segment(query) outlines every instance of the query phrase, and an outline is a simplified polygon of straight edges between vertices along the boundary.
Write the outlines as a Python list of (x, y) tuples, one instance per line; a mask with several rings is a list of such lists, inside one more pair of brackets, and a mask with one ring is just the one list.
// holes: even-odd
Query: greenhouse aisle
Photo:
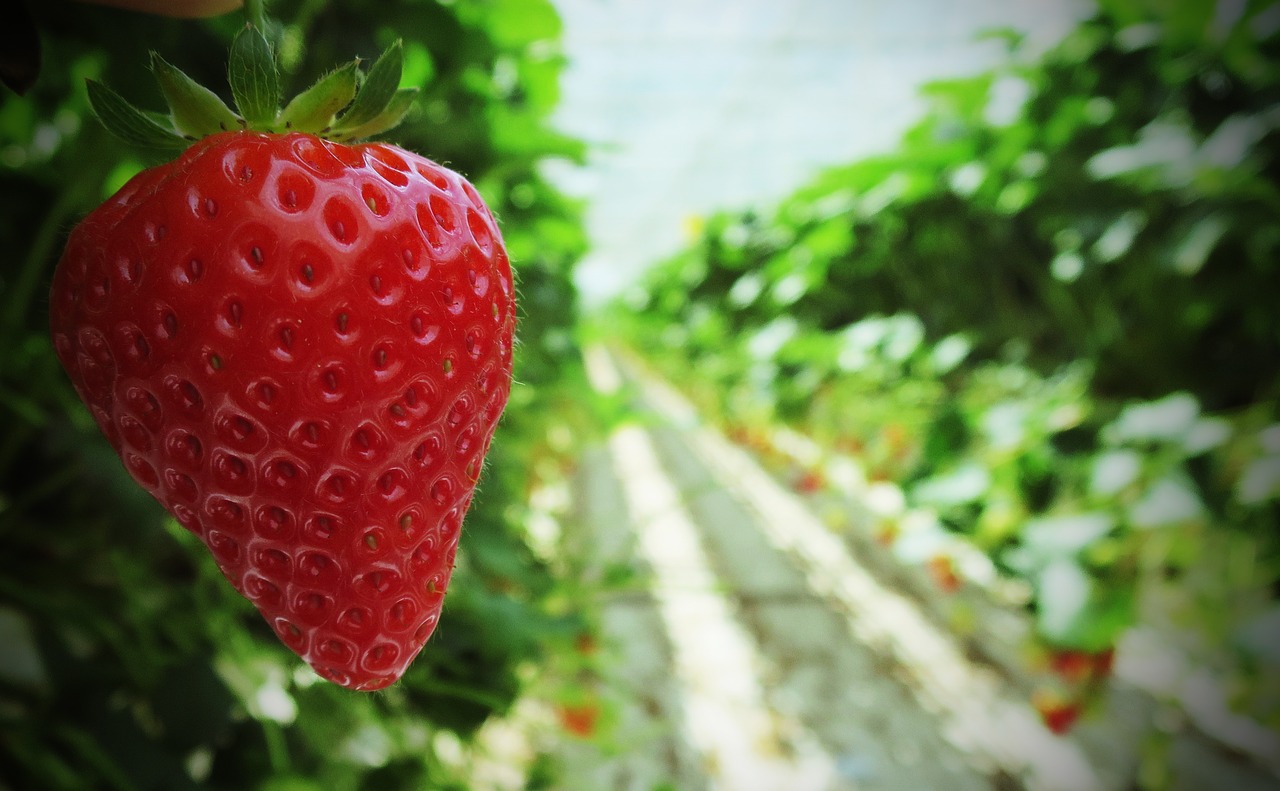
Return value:
[(590, 787), (648, 790), (667, 782), (680, 789), (839, 791), (846, 789), (1100, 789), (1108, 786), (1073, 742), (1052, 737), (1027, 704), (1006, 695), (988, 671), (975, 664), (908, 599), (879, 583), (840, 546), (822, 540), (830, 535), (804, 505), (731, 445), (699, 425), (687, 403), (632, 365), (598, 347), (588, 352), (588, 373), (597, 392), (635, 398), (637, 420), (620, 427), (583, 461), (579, 483), (580, 523), (592, 526), (593, 562), (597, 567), (634, 566), (649, 590), (612, 595), (603, 612), (605, 649), (616, 653), (611, 686), (622, 699), (615, 738), (630, 747), (624, 756), (581, 756), (576, 770)]

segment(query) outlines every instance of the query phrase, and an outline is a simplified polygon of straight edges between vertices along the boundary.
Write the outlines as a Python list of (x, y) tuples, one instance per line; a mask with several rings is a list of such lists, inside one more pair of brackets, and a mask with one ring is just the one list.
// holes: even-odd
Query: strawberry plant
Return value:
[(720, 213), (706, 219), (694, 244), (655, 266), (608, 315), (707, 414), (744, 437), (777, 429), (801, 434), (820, 448), (820, 467), (855, 460), (863, 480), (896, 489), (914, 519), (889, 517), (869, 526), (866, 546), (881, 542), (935, 578), (939, 610), (983, 587), (949, 577), (933, 549), (962, 546), (986, 555), (980, 566), (1029, 626), (1034, 644), (1009, 656), (1054, 656), (1054, 662), (1022, 662), (1021, 674), (1046, 682), (1035, 703), (1054, 730), (1066, 732), (1098, 709), (1087, 705), (1129, 639), (1157, 631), (1193, 667), (1206, 669), (1238, 713), (1273, 728), (1280, 717), (1274, 693), (1275, 646), (1260, 635), (1275, 620), (1280, 548), (1273, 529), (1280, 506), (1279, 434), (1280, 350), (1271, 317), (1280, 271), (1268, 206), (1277, 200), (1277, 138), (1269, 110), (1280, 96), (1280, 71), (1267, 58), (1280, 32), (1272, 12), (1251, 4), (1229, 18), (1213, 16), (1213, 2), (1186, 2), (1165, 8), (1128, 0), (1107, 0), (1044, 55), (1028, 55), (1014, 30), (993, 34), (1009, 44), (1009, 62), (987, 73), (940, 81), (922, 89), (931, 109), (891, 151), (824, 171), (771, 209)]
[[(573, 343), (565, 343), (575, 318), (570, 272), (584, 242), (575, 208), (538, 176), (542, 157), (577, 156), (579, 145), (547, 129), (560, 63), (554, 56), (559, 20), (547, 4), (404, 4), (349, 0), (318, 5), (280, 0), (257, 28), (273, 49), (281, 83), (306, 97), (305, 87), (323, 78), (359, 92), (396, 82), (385, 78), (398, 59), (403, 67), (394, 89), (416, 88), (420, 95), (394, 133), (398, 146), (297, 136), (278, 148), (270, 142), (283, 130), (213, 133), (173, 159), (177, 143), (167, 133), (156, 136), (154, 113), (143, 112), (148, 141), (176, 145), (166, 150), (119, 141), (90, 115), (86, 77), (140, 106), (155, 106), (153, 76), (180, 81), (168, 62), (209, 87), (232, 114), (244, 86), (227, 91), (226, 47), (245, 27), (237, 14), (205, 21), (168, 20), (77, 3), (77, 13), (31, 4), (46, 57), (39, 77), (25, 94), (0, 96), (0, 236), (12, 252), (0, 271), (0, 785), (72, 789), (73, 787), (264, 788), (458, 788), (466, 767), (443, 744), (470, 740), (495, 716), (503, 716), (530, 683), (529, 666), (554, 646), (573, 608), (564, 606), (555, 569), (530, 550), (524, 530), (528, 491), (538, 481), (563, 469), (570, 441), (547, 446), (550, 428), (571, 426), (582, 396), (573, 384)], [(395, 367), (393, 348), (380, 355), (376, 343), (395, 333), (402, 363), (436, 372), (437, 395), (454, 394), (429, 416), (388, 400), (366, 419), (411, 462), (418, 443), (404, 447), (405, 419), (446, 433), (473, 427), (473, 458), (483, 446), (479, 414), (450, 427), (448, 412), (479, 368), (471, 366), (466, 335), (475, 325), (492, 327), (490, 387), (506, 387), (500, 351), (503, 330), (519, 325), (511, 400), (483, 466), (451, 463), (452, 498), (475, 484), (445, 603), (428, 647), (397, 681), (372, 695), (323, 682), (229, 581), (213, 553), (132, 478), (62, 369), (44, 294), (72, 227), (132, 181), (127, 192), (148, 184), (155, 167), (171, 188), (195, 151), (219, 170), (219, 153), (242, 152), (253, 175), (244, 196), (291, 172), (315, 188), (308, 211), (290, 214), (281, 205), (289, 190), (264, 193), (279, 257), (291, 241), (316, 253), (341, 249), (340, 235), (356, 232), (352, 247), (397, 256), (385, 262), (406, 274), (383, 277), (384, 295), (422, 300), (424, 316), (389, 319), (370, 278), (378, 273), (346, 267), (355, 257), (276, 258), (281, 269), (238, 284), (236, 269), (213, 265), (234, 236), (228, 230), (156, 267), (148, 275), (174, 313), (179, 333), (163, 339), (164, 314), (113, 314), (152, 335), (145, 363), (111, 353), (120, 365), (158, 366), (173, 349), (195, 352), (178, 376), (199, 387), (212, 434), (198, 438), (206, 465), (219, 444), (235, 440), (237, 424), (220, 424), (234, 432), (224, 440), (214, 415), (247, 394), (203, 378), (218, 373), (237, 381), (254, 358), (279, 366), (277, 403), (296, 407), (324, 393), (323, 371), (303, 371), (337, 335), (337, 315), (311, 309), (331, 296), (364, 306), (347, 314), (353, 331), (347, 397), (374, 395), (381, 365)], [(433, 361), (415, 357), (427, 314), (449, 316), (457, 295), (475, 297), (464, 259), (489, 278), (489, 297), (497, 297), (500, 263), (496, 245), (488, 256), (462, 252), (468, 209), (498, 231), (523, 298), (497, 325), (490, 307), (472, 297), (458, 315), (477, 319), (456, 333), (440, 324)], [(429, 243), (406, 195), (422, 189), (450, 203), (458, 223), (433, 274), (438, 290), (409, 278), (403, 243), (367, 233), (409, 217), (426, 264)], [(383, 475), (392, 464), (359, 472), (368, 488), (363, 514), (390, 531), (365, 542), (364, 533), (352, 533), (354, 556), (404, 550), (400, 516), (375, 509)], [(160, 495), (166, 498), (200, 477), (169, 460), (174, 425), (151, 437)], [(269, 354), (288, 335), (260, 312), (270, 306), (301, 321), (292, 334), (294, 362)], [(166, 241), (179, 227), (199, 228), (186, 196), (154, 210), (167, 213)], [(317, 463), (299, 444), (294, 478), (245, 463), (258, 484), (289, 482)], [(88, 327), (105, 313), (60, 312), (67, 341), (95, 335)], [(235, 178), (215, 195), (216, 217), (249, 221), (235, 209)], [(384, 192), (339, 194), (335, 169)], [(238, 340), (225, 333), (235, 312), (211, 287), (241, 299)], [(169, 418), (188, 420), (170, 400), (162, 378), (154, 393)], [(278, 110), (315, 117), (324, 104), (279, 102)], [(267, 417), (249, 401), (241, 415), (266, 434)], [(318, 403), (310, 417), (336, 426), (344, 417)], [(330, 214), (325, 203), (341, 197), (355, 222)], [(218, 365), (203, 353), (196, 336), (217, 339)], [(309, 442), (310, 432), (274, 434), (269, 439)], [(415, 490), (421, 509), (437, 508), (427, 490)], [(443, 178), (446, 188), (432, 186), (423, 172)], [(248, 531), (258, 508), (243, 507)], [(165, 57), (148, 70), (149, 49)]]

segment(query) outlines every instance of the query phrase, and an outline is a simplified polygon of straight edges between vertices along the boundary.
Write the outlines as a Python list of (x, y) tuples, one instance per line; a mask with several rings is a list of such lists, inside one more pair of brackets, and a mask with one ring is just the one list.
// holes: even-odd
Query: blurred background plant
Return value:
[(0, 244), (6, 251), (0, 282), (0, 787), (16, 789), (438, 789), (470, 787), (473, 737), (491, 717), (508, 713), (549, 650), (571, 646), (581, 628), (581, 607), (562, 583), (556, 559), (534, 554), (525, 531), (535, 507), (528, 494), (561, 476), (582, 406), (574, 338), (576, 303), (570, 272), (585, 244), (577, 207), (539, 177), (537, 163), (547, 157), (579, 158), (581, 145), (551, 130), (545, 120), (558, 99), (560, 20), (550, 3), (537, 0), (447, 4), (400, 2), (279, 0), (269, 8), (284, 73), (296, 91), (339, 62), (374, 56), (396, 38), (404, 38), (405, 84), (421, 86), (421, 101), (393, 139), (469, 176), (501, 219), (522, 294), (516, 388), (466, 526), (467, 537), (443, 625), (402, 684), (384, 695), (351, 695), (306, 672), (218, 573), (203, 548), (127, 478), (57, 366), (46, 332), (46, 281), (71, 224), (158, 156), (111, 139), (87, 111), (83, 79), (101, 79), (141, 106), (161, 106), (147, 64), (154, 49), (209, 86), (223, 88), (227, 47), (244, 16), (236, 13), (198, 21), (168, 19), (93, 5), (30, 3), (44, 46), (44, 69), (25, 96), (5, 91), (0, 106)]
[(827, 170), (772, 209), (718, 213), (705, 219), (696, 240), (613, 303), (608, 321), (734, 437), (770, 454), (770, 431), (781, 426), (814, 441), (822, 457), (790, 472), (798, 490), (813, 493), (829, 485), (824, 466), (840, 455), (856, 456), (870, 482), (894, 482), (924, 519), (886, 518), (872, 527), (881, 541), (939, 572), (952, 591), (951, 547), (978, 548), (990, 573), (1021, 583), (1040, 653), (1102, 658), (1136, 625), (1156, 627), (1198, 666), (1214, 669), (1236, 708), (1272, 728), (1280, 726), (1278, 596), (1280, 589), (1280, 329), (1275, 302), (1280, 290), (1280, 226), (1276, 226), (1280, 144), (1280, 9), (1272, 3), (1100, 1), (1094, 14), (1044, 56), (1024, 56), (1017, 31), (994, 31), (1009, 46), (1007, 63), (985, 73), (925, 85), (931, 111), (903, 136), (897, 150)]
[[(978, 633), (974, 592), (1026, 617), (1030, 632), (1013, 659), (1057, 683), (1032, 694), (1051, 730), (1068, 731), (1130, 636), (1147, 629), (1216, 679), (1233, 712), (1280, 732), (1280, 414), (1279, 229), (1280, 7), (1264, 2), (1105, 0), (1054, 49), (1033, 56), (1013, 29), (990, 34), (1008, 47), (1002, 66), (924, 86), (930, 109), (891, 151), (825, 170), (774, 207), (716, 213), (697, 224), (696, 239), (598, 312), (579, 307), (573, 267), (588, 246), (577, 205), (542, 177), (548, 160), (581, 161), (584, 146), (551, 128), (562, 67), (561, 23), (551, 0), (424, 2), (275, 0), (273, 31), (289, 83), (303, 87), (328, 67), (405, 39), (405, 84), (422, 86), (420, 104), (392, 138), (469, 176), (499, 216), (518, 276), (522, 308), (515, 389), (466, 527), (460, 563), (439, 630), (403, 682), (379, 695), (354, 695), (315, 679), (226, 584), (201, 547), (128, 480), (59, 371), (45, 329), (46, 280), (71, 224), (154, 158), (112, 140), (88, 114), (82, 79), (100, 78), (143, 107), (160, 103), (146, 66), (152, 48), (207, 85), (221, 86), (227, 45), (241, 16), (180, 22), (88, 5), (30, 4), (42, 33), (46, 67), (27, 95), (2, 94), (0, 126), (0, 438), (0, 788), (429, 789), (483, 788), (486, 732), (525, 716), (524, 699), (547, 701), (556, 735), (605, 743), (615, 715), (595, 629), (600, 589), (639, 586), (626, 566), (586, 573), (560, 533), (582, 441), (610, 420), (627, 419), (627, 393), (594, 401), (579, 365), (579, 338), (630, 347), (823, 512), (833, 531), (918, 569), (954, 632)], [(556, 756), (534, 743), (501, 787), (555, 787)], [(853, 461), (875, 517), (870, 523), (829, 508)], [(1167, 754), (1145, 755), (1137, 788), (1170, 788)], [(788, 436), (815, 450), (799, 462)], [(623, 755), (632, 745), (603, 744), (603, 756)]]

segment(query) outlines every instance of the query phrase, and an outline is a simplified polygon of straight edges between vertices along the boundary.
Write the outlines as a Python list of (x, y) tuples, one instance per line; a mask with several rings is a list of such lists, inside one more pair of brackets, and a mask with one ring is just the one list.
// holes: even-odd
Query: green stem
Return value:
[(508, 704), (500, 695), (489, 693), (483, 690), (463, 684), (454, 683), (432, 679), (424, 682), (420, 681), (415, 684), (415, 688), (442, 696), (452, 697), (457, 699), (476, 703), (500, 712)]
[(265, 0), (245, 0), (244, 6), (248, 23), (256, 28), (260, 31), (266, 32), (266, 23)]
[(277, 722), (268, 719), (260, 721), (266, 743), (269, 765), (275, 775), (283, 775), (291, 770), (291, 763), (284, 732)]

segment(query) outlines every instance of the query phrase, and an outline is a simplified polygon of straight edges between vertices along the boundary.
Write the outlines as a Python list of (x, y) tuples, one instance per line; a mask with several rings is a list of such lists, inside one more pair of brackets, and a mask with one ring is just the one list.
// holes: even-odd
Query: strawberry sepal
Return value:
[(359, 61), (352, 61), (320, 78), (315, 84), (291, 100), (280, 114), (278, 121), (286, 130), (325, 130), (331, 127), (337, 114), (350, 104), (357, 93), (359, 69)]
[(228, 81), (236, 104), (241, 114), (251, 127), (256, 129), (272, 125), (278, 113), (282, 90), (280, 76), (270, 44), (257, 28), (247, 25), (233, 38), (228, 65)]
[(172, 129), (167, 128), (142, 111), (134, 107), (118, 94), (104, 84), (93, 80), (86, 80), (87, 95), (91, 108), (102, 124), (110, 133), (131, 144), (146, 148), (157, 148), (180, 149), (186, 147), (189, 141)]
[(350, 107), (338, 120), (334, 127), (335, 130), (348, 130), (358, 128), (379, 116), (394, 98), (402, 72), (403, 57), (401, 40), (397, 40), (374, 62)]
[(333, 126), (327, 137), (340, 142), (349, 142), (366, 138), (387, 131), (400, 123), (412, 107), (418, 93), (417, 87), (398, 89), (384, 109), (367, 122), (353, 127), (346, 125), (345, 120), (341, 120)]
[(403, 65), (402, 41), (392, 43), (363, 75), (359, 59), (331, 71), (280, 109), (282, 101), (281, 77), (271, 45), (256, 26), (246, 25), (232, 41), (227, 74), (235, 109), (157, 54), (152, 53), (152, 68), (169, 108), (169, 117), (138, 109), (104, 84), (88, 80), (88, 100), (96, 116), (109, 132), (130, 144), (150, 148), (182, 149), (199, 138), (226, 131), (243, 130), (271, 133), (304, 132), (345, 144), (373, 137), (398, 125), (412, 108), (418, 88), (399, 88)]
[(228, 107), (214, 92), (203, 86), (153, 52), (152, 57), (152, 70), (170, 109), (174, 129), (186, 137), (197, 138), (220, 132), (244, 128), (245, 121)]

